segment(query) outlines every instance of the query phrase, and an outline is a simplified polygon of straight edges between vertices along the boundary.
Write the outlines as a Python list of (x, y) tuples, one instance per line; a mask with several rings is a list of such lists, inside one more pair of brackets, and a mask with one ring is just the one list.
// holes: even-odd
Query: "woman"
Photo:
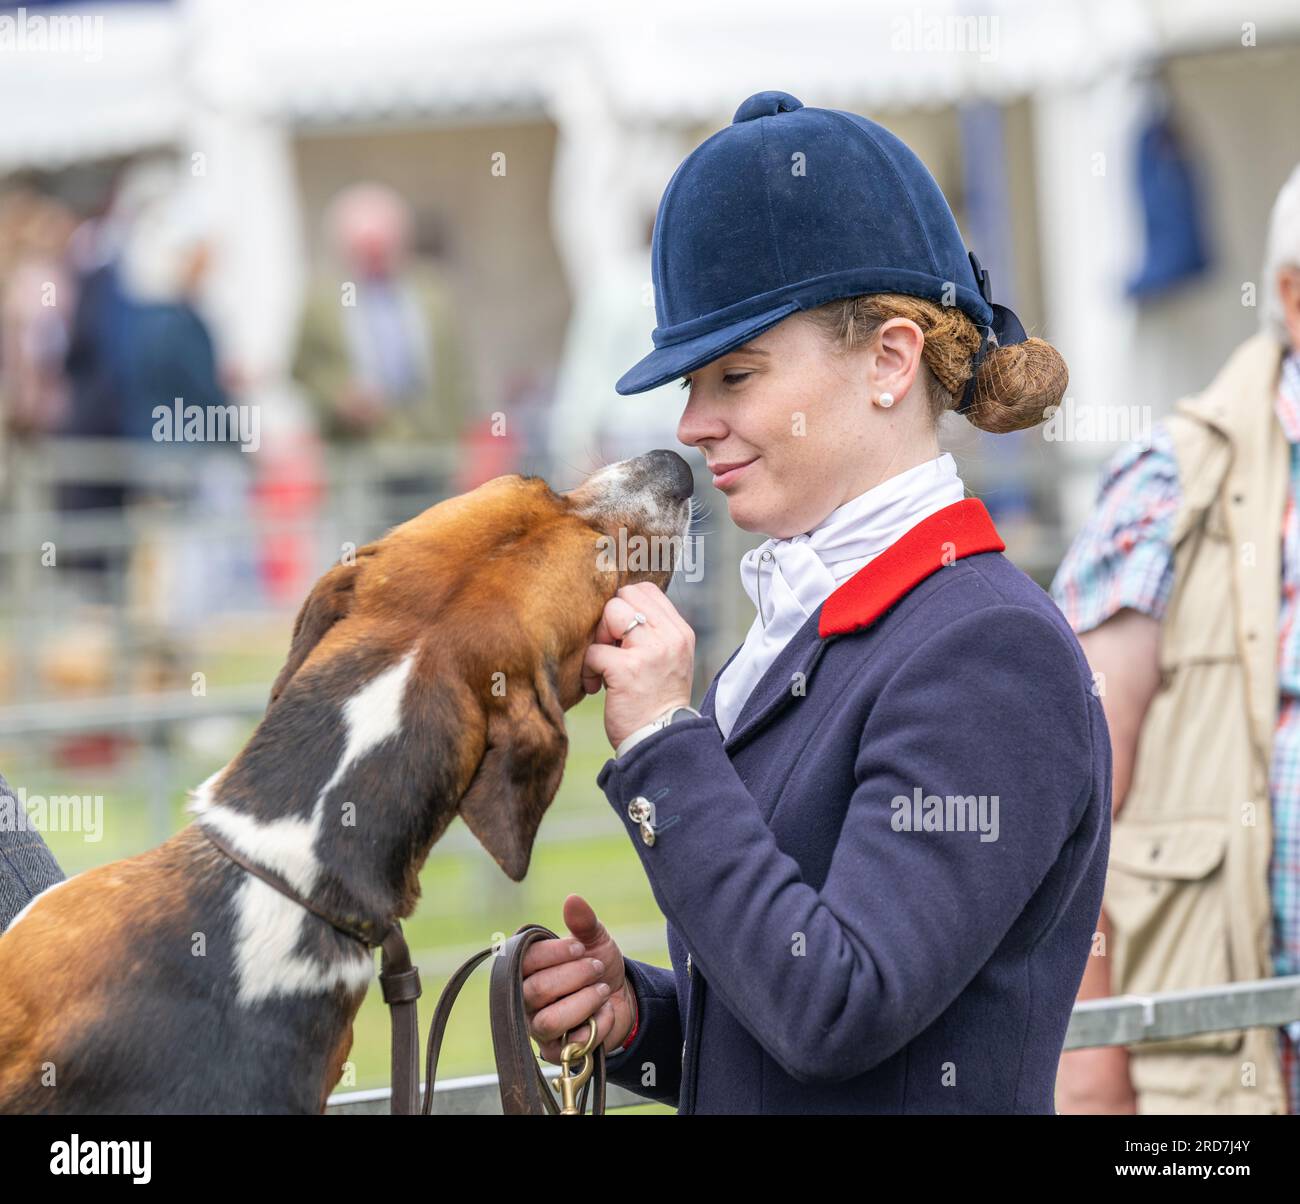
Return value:
[(556, 1062), (563, 1034), (594, 1015), (612, 1081), (686, 1112), (1052, 1112), (1055, 1069), (1100, 908), (1109, 836), (1110, 747), (1102, 711), (1076, 638), (1046, 593), (1010, 563), (982, 502), (964, 496), (951, 456), (938, 454), (936, 419), (953, 407), (990, 432), (1032, 427), (1063, 394), (1067, 372), (1058, 354), (990, 301), (987, 276), (967, 253), (942, 193), (913, 152), (882, 128), (853, 114), (807, 108), (784, 92), (749, 98), (731, 123), (690, 155), (668, 183), (655, 226), (656, 349), (617, 384), (631, 394), (681, 376), (689, 394), (677, 436), (703, 453), (736, 524), (771, 537), (742, 561), (741, 578), (758, 612), (745, 641), (692, 712), (693, 634), (665, 596), (650, 584), (628, 586), (609, 602), (585, 664), (589, 689), (606, 688), (605, 727), (615, 753), (597, 780), (628, 829), (667, 922), (672, 970), (625, 959), (584, 900), (570, 895), (563, 914), (573, 937), (535, 944), (525, 965), (525, 998), (544, 1057)]

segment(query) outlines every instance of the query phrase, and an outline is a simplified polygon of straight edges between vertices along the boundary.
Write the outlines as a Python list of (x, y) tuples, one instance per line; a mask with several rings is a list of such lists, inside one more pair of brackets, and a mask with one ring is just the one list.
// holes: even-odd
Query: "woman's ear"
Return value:
[(906, 318), (894, 317), (886, 320), (878, 330), (871, 368), (876, 392), (888, 391), (896, 398), (902, 398), (911, 387), (921, 366), (924, 334), (916, 323)]
[(526, 875), (538, 827), (559, 786), (567, 752), (567, 739), (562, 708), (556, 691), (555, 666), (548, 661), (538, 667), (531, 681), (506, 680), (504, 696), (487, 698), (486, 751), (458, 807), (460, 815), (473, 834), (513, 881), (520, 881)]
[(276, 702), (292, 677), (328, 630), (351, 611), (357, 564), (340, 564), (330, 569), (319, 579), (300, 609), (295, 621), (288, 658), (272, 686), (268, 706)]

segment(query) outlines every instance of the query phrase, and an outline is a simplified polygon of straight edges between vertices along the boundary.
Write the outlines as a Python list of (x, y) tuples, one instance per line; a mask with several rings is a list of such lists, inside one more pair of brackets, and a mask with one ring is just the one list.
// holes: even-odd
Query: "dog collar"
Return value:
[(303, 896), (279, 876), (246, 858), (212, 830), (199, 823), (197, 827), (210, 842), (229, 859), (285, 896), (342, 933), (369, 947), (381, 946), (398, 923), (394, 920), (388, 922), (381, 931), (374, 921), (352, 917), (341, 919), (330, 914)]

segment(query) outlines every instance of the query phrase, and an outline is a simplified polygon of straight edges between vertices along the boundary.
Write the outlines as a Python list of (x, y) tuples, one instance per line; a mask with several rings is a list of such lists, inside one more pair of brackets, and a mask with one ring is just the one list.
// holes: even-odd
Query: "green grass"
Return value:
[[(621, 931), (632, 935), (621, 946), (625, 955), (667, 966), (662, 919), (624, 826), (594, 782), (610, 751), (603, 730), (603, 698), (599, 695), (586, 699), (568, 714), (570, 751), (563, 783), (543, 824), (526, 880), (512, 884), (478, 845), (459, 853), (436, 846), (421, 874), (422, 898), (414, 915), (403, 924), (407, 939), (421, 968), (424, 987), (421, 1010), (424, 1043), (436, 998), (452, 969), (469, 954), (527, 922), (536, 922), (562, 933), (561, 907), (567, 894), (581, 894), (617, 939)], [(48, 843), (67, 875), (144, 851), (158, 842), (138, 764), (116, 770), (59, 768), (40, 741), (0, 749), (0, 767), (14, 789), (24, 786), (29, 794), (98, 794), (104, 797), (103, 839), (93, 843), (76, 832), (46, 832)], [(438, 1073), (439, 1080), (494, 1070), (487, 1011), (488, 967), (482, 967), (464, 991), (449, 1025)], [(389, 1073), (389, 1020), (376, 982), (356, 1018), (350, 1070), (337, 1089), (350, 1090), (387, 1085)], [(255, 726), (251, 720), (232, 733), (231, 746), (215, 759), (187, 750), (181, 740), (164, 761), (171, 833), (188, 823), (185, 794), (233, 756)], [(242, 653), (209, 671), (209, 685), (271, 680), (279, 662), (253, 653)], [(547, 831), (559, 825), (580, 827), (586, 839), (546, 844)], [(663, 1106), (650, 1104), (633, 1112), (668, 1112)], [(467, 832), (458, 821), (450, 832)]]

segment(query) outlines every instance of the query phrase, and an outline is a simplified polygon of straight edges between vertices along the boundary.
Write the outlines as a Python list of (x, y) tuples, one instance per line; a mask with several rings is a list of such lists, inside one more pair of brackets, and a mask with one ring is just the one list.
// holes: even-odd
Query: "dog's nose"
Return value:
[(646, 454), (646, 459), (656, 479), (663, 479), (668, 485), (672, 498), (676, 500), (684, 500), (693, 496), (694, 486), (694, 478), (690, 467), (683, 457), (671, 450), (659, 449)]

